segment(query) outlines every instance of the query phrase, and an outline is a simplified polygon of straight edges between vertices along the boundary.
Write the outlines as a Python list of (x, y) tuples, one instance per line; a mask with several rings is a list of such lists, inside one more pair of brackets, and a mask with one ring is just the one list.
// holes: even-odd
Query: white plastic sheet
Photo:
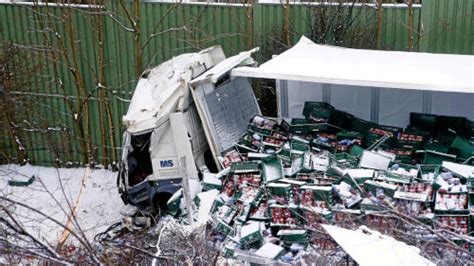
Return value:
[(330, 84), (330, 90), (329, 103), (337, 109), (348, 112), (359, 118), (367, 120), (371, 120), (371, 88), (367, 87), (355, 87), (344, 85), (338, 85)]
[(436, 265), (420, 255), (420, 250), (414, 246), (410, 246), (391, 237), (369, 229), (363, 226), (356, 230), (351, 230), (335, 226), (322, 224), (322, 226), (328, 233), (342, 248), (346, 253), (350, 256), (360, 265)]
[(460, 116), (465, 117), (471, 120), (474, 120), (474, 94), (455, 93), (443, 92), (433, 92), (431, 99), (431, 111), (430, 113), (439, 115), (456, 116)]

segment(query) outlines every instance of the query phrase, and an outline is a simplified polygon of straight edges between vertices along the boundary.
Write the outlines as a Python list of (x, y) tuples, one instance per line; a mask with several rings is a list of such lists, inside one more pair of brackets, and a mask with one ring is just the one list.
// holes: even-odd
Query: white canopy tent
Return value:
[(295, 46), (257, 67), (242, 67), (232, 70), (232, 76), (273, 79), (277, 80), (278, 110), (280, 118), (301, 117), (304, 101), (325, 101), (339, 109), (350, 112), (360, 118), (383, 124), (403, 127), (408, 124), (410, 112), (429, 113), (456, 116), (465, 116), (474, 121), (474, 56), (369, 50), (344, 48), (315, 44), (304, 36)]

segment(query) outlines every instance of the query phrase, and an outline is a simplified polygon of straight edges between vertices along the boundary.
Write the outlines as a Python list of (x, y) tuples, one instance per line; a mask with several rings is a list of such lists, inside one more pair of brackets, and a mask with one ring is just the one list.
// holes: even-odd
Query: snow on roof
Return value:
[(414, 246), (410, 246), (389, 236), (380, 234), (379, 232), (371, 230), (364, 226), (362, 226), (356, 231), (342, 228), (335, 226), (322, 224), (322, 226), (336, 242), (340, 245), (343, 250), (357, 262), (360, 266), (369, 265), (436, 265), (419, 254), (420, 250)]
[(257, 67), (241, 67), (233, 70), (231, 75), (236, 76), (314, 82), (347, 85), (380, 87), (389, 88), (474, 93), (474, 56), (468, 55), (456, 55), (390, 51), (355, 49), (316, 44), (303, 36), (297, 44), (283, 53)]

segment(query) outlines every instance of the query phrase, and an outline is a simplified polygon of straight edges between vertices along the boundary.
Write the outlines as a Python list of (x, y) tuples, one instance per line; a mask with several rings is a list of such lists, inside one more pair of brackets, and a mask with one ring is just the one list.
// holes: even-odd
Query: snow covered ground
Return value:
[[(84, 180), (84, 188), (80, 198), (77, 213), (77, 220), (89, 240), (93, 239), (94, 235), (104, 230), (110, 225), (122, 219), (119, 212), (123, 205), (117, 191), (116, 180), (117, 173), (102, 169), (98, 169), (74, 168), (70, 169), (42, 167), (27, 165), (23, 166), (13, 165), (0, 165), (0, 195), (5, 196), (35, 208), (66, 224), (70, 210), (68, 203), (74, 205), (81, 189), (81, 184), (84, 175), (88, 176)], [(34, 235), (51, 243), (56, 244), (64, 230), (52, 222), (32, 211), (17, 207), (15, 211), (25, 227), (29, 228)], [(37, 178), (31, 185), (24, 187), (17, 187), (8, 185), (8, 180), (16, 180), (21, 181), (28, 180), (33, 174)]]

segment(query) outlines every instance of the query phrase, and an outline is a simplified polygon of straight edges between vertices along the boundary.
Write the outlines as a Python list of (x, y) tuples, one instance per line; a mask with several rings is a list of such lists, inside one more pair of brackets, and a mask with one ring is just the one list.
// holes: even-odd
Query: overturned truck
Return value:
[(119, 192), (124, 202), (129, 206), (134, 206), (143, 211), (155, 214), (164, 209), (168, 200), (182, 185), (182, 179), (197, 180), (201, 174), (201, 169), (220, 170), (218, 159), (221, 152), (231, 147), (245, 131), (247, 123), (255, 114), (260, 114), (259, 107), (247, 78), (230, 79), (229, 71), (235, 67), (255, 64), (251, 56), (255, 49), (226, 59), (221, 46), (215, 46), (196, 53), (183, 54), (161, 64), (155, 68), (144, 71), (139, 80), (128, 110), (122, 121), (126, 128), (123, 137), (123, 148), (118, 179)]
[[(320, 47), (304, 39), (294, 47), (257, 68), (246, 67), (255, 64), (249, 51), (227, 59), (218, 46), (196, 53), (179, 56), (143, 74), (124, 120), (127, 129), (124, 138), (124, 149), (119, 177), (120, 189), (124, 201), (133, 209), (158, 214), (165, 209), (184, 224), (196, 228), (203, 224), (213, 225), (208, 238), (222, 252), (223, 256), (260, 264), (280, 260), (288, 263), (301, 261), (303, 256), (330, 258), (339, 261), (347, 254), (360, 264), (366, 264), (369, 253), (388, 258), (387, 253), (396, 253), (391, 240), (369, 230), (375, 229), (403, 242), (414, 244), (422, 249), (409, 248), (414, 254), (392, 257), (409, 259), (422, 255), (430, 259), (396, 264), (428, 264), (432, 261), (472, 260), (474, 203), (474, 128), (472, 106), (464, 109), (468, 118), (451, 116), (422, 107), (425, 102), (409, 101), (413, 106), (396, 114), (396, 119), (385, 119), (381, 107), (385, 103), (384, 86), (375, 74), (371, 94), (354, 97), (350, 93), (344, 97), (338, 94), (355, 90), (354, 94), (368, 92), (359, 83), (332, 79), (313, 80), (311, 75), (334, 75), (337, 71), (324, 72), (324, 66), (310, 73), (293, 71), (302, 57), (328, 47)], [(262, 117), (247, 77), (276, 78), (279, 118)], [(344, 89), (321, 86), (315, 81), (351, 85)], [(374, 249), (353, 249), (359, 241), (374, 243)], [(401, 97), (413, 88), (402, 81), (398, 86)], [(195, 183), (196, 196), (186, 195), (186, 187)], [(299, 61), (288, 69), (285, 56)], [(349, 238), (349, 229), (359, 229), (359, 234)], [(434, 99), (440, 96), (428, 91), (422, 93)], [(297, 78), (315, 83), (294, 84)], [(389, 240), (386, 249), (382, 249), (381, 239)], [(350, 105), (372, 112), (359, 112)], [(451, 97), (473, 97), (468, 93)], [(290, 55), (296, 48), (304, 51)], [(322, 64), (329, 60), (311, 60)], [(280, 74), (286, 67), (288, 75)], [(336, 244), (345, 251), (339, 253)], [(196, 182), (203, 174), (203, 182)], [(396, 91), (390, 86), (390, 95)], [(308, 47), (317, 51), (307, 52)]]

